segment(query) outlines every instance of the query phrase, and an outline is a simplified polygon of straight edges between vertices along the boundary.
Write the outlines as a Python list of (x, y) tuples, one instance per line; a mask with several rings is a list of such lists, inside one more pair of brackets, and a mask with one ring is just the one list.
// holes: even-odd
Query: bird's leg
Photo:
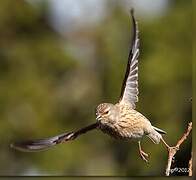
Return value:
[(169, 152), (175, 149), (176, 150), (180, 149), (176, 146), (172, 147), (167, 144), (163, 138), (161, 138), (161, 140), (168, 150)]
[(140, 141), (138, 141), (139, 150), (140, 156), (144, 161), (148, 162), (147, 158), (150, 156), (142, 150)]

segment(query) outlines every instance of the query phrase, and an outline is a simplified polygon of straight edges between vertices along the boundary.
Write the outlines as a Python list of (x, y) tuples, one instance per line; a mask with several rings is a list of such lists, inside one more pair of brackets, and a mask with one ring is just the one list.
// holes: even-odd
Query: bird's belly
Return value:
[(102, 125), (100, 125), (100, 127), (101, 131), (107, 134), (116, 139), (128, 140), (129, 139), (137, 140), (142, 138), (143, 134), (144, 134), (143, 131), (131, 132), (131, 130), (127, 128), (125, 128), (114, 126), (110, 127), (112, 126)]

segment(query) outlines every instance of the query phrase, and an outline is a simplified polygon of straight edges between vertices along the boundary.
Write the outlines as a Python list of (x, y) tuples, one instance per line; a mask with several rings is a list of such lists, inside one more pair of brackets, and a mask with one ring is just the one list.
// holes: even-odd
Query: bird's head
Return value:
[(98, 105), (96, 109), (96, 119), (98, 122), (103, 124), (108, 123), (114, 123), (116, 120), (118, 111), (117, 110), (115, 106), (116, 105), (114, 105), (110, 103), (103, 103), (99, 105)]

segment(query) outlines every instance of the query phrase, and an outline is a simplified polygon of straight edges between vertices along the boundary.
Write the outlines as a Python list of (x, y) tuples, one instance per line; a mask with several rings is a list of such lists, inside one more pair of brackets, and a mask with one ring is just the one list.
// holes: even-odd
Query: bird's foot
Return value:
[(148, 163), (148, 159), (149, 155), (142, 150), (140, 150), (139, 153), (140, 153), (140, 157), (146, 162)]

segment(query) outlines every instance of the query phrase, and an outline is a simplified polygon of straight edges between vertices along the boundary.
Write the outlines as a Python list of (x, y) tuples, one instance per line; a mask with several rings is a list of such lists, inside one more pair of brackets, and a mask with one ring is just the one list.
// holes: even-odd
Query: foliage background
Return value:
[[(150, 155), (150, 164), (146, 164), (140, 159), (137, 149), (137, 143), (116, 141), (98, 131), (91, 132), (70, 143), (60, 145), (47, 151), (36, 153), (21, 153), (9, 148), (9, 143), (21, 139), (47, 137), (82, 127), (95, 121), (94, 109), (100, 102), (117, 102), (126, 65), (130, 41), (130, 31), (131, 27), (128, 7), (123, 6), (125, 1), (113, 0), (105, 2), (105, 16), (100, 20), (91, 24), (85, 23), (85, 16), (79, 20), (77, 28), (71, 26), (68, 31), (58, 32), (51, 24), (49, 13), (50, 9), (49, 1), (43, 0), (35, 6), (24, 0), (17, 1), (7, 0), (1, 1), (0, 12), (0, 163), (0, 175), (121, 175), (142, 176), (163, 175), (167, 159), (167, 153), (162, 144), (155, 145), (145, 137), (142, 141), (143, 147)], [(165, 138), (172, 146), (183, 133), (191, 119), (191, 104), (189, 100), (192, 93), (192, 27), (192, 9), (190, 1), (172, 0), (161, 16), (147, 18), (135, 7), (136, 17), (139, 22), (141, 45), (141, 51), (139, 67), (139, 82), (140, 98), (136, 109), (143, 113), (154, 125), (167, 131)], [(177, 154), (174, 166), (179, 167), (187, 167), (191, 149), (191, 138), (189, 138)], [(86, 17), (92, 15), (87, 13)]]

